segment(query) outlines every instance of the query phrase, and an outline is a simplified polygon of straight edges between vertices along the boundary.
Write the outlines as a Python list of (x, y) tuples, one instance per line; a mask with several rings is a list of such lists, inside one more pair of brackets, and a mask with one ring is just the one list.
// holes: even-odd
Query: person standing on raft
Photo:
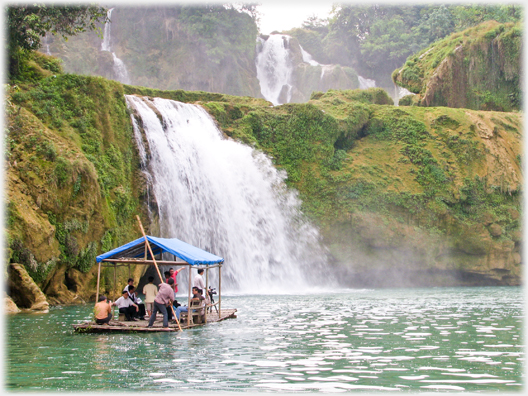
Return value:
[(169, 269), (169, 275), (174, 281), (174, 300), (176, 295), (176, 294), (178, 291), (178, 283), (176, 277), (179, 272), (185, 268), (186, 267), (181, 267), (180, 269), (176, 270), (176, 271), (172, 268)]
[(163, 328), (168, 328), (168, 314), (167, 309), (172, 303), (174, 295), (173, 287), (174, 283), (174, 278), (169, 278), (167, 283), (160, 283), (158, 293), (154, 300), (154, 308), (147, 327), (151, 328), (153, 325), (157, 315), (157, 312), (161, 312), (163, 315)]

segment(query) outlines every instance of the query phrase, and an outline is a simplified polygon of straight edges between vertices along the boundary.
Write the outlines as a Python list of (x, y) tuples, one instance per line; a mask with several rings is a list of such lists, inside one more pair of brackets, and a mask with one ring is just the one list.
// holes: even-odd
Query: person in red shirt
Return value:
[(181, 268), (175, 271), (173, 268), (170, 268), (169, 271), (170, 278), (174, 279), (174, 292), (177, 293), (178, 291), (178, 285), (176, 277), (179, 272), (185, 268), (186, 267), (181, 267)]

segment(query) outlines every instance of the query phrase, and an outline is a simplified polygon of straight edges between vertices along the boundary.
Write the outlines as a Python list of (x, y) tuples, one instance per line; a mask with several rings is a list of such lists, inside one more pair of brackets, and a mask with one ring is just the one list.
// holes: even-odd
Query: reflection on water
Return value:
[(21, 314), (7, 317), (6, 388), (10, 390), (73, 391), (77, 390), (200, 391), (266, 391), (296, 392), (368, 390), (459, 391), (520, 391), (522, 387), (524, 353), (522, 343), (523, 297), (522, 288), (454, 288), (391, 290), (348, 290), (331, 294), (280, 296), (235, 296), (223, 298), (222, 306), (238, 309), (238, 318), (179, 333), (123, 334), (74, 334), (70, 325), (89, 318), (92, 311), (92, 305), (54, 308), (47, 314)]

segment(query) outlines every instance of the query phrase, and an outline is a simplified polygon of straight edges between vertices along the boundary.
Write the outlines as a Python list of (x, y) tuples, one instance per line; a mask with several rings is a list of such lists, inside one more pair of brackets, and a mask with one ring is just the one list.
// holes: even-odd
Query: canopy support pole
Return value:
[(114, 289), (114, 298), (116, 298), (118, 294), (117, 287), (117, 265), (118, 264), (114, 263)]
[[(204, 290), (206, 300), (205, 301), (206, 304), (204, 305), (206, 306), (205, 311), (205, 323), (207, 323), (207, 313), (208, 309), (207, 306), (207, 302), (209, 298), (208, 290), (209, 286), (209, 269), (207, 266), (206, 271), (206, 277), (205, 292)], [(211, 304), (210, 300), (209, 303), (210, 304)]]
[[(152, 251), (146, 235), (143, 228), (141, 221), (138, 215), (136, 215), (141, 231), (145, 239), (145, 244), (146, 244), (151, 255), (152, 255), (153, 261), (161, 282), (163, 283), (163, 279), (160, 272), (159, 268), (155, 260), (154, 255)], [(180, 331), (182, 331), (179, 321), (176, 316), (174, 311), (174, 307), (172, 303), (170, 303), (172, 312), (177, 324)]]
[(221, 264), (219, 267), (219, 287), (218, 294), (219, 298), (218, 307), (218, 314), (220, 319), (221, 317)]
[(188, 284), (188, 306), (187, 321), (187, 325), (190, 326), (190, 321), (192, 313), (191, 310), (191, 303), (190, 305), (191, 297), (191, 289), (192, 291), (191, 282), (191, 277), (192, 273), (191, 268), (190, 266), (189, 269), (188, 274), (189, 272), (188, 279), (189, 279)]
[(101, 266), (101, 262), (99, 262), (98, 265), (98, 271), (97, 284), (96, 299), (96, 303), (98, 303), (99, 295), (100, 278)]

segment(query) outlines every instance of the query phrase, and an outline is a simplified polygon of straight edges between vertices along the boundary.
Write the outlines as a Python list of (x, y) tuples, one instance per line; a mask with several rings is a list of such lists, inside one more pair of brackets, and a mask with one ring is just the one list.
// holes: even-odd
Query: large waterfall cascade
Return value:
[[(267, 40), (258, 39), (261, 49), (256, 58), (257, 77), (259, 81), (263, 97), (275, 105), (287, 103), (291, 100), (292, 94), (292, 75), (294, 68), (290, 52), (290, 36), (282, 34), (271, 34)], [(316, 61), (311, 54), (306, 51), (300, 46), (303, 62), (315, 67), (321, 67), (321, 81), (327, 72), (333, 69), (337, 65), (326, 64), (322, 64)], [(359, 84), (359, 89), (366, 89), (377, 86), (374, 79), (368, 79), (358, 76)]]
[[(151, 176), (152, 192), (158, 207), (161, 236), (177, 238), (223, 257), (226, 261), (222, 271), (222, 289), (232, 292), (259, 294), (302, 292), (320, 285), (310, 281), (312, 275), (320, 279), (326, 259), (317, 230), (305, 220), (299, 208), (300, 202), (294, 193), (284, 185), (285, 174), (276, 170), (268, 157), (246, 145), (224, 138), (207, 112), (202, 107), (159, 98), (150, 99), (126, 95), (127, 104), (133, 111), (133, 124), (143, 168)], [(142, 132), (148, 143), (148, 149), (143, 145)], [(179, 276), (187, 276), (184, 270)]]
[[(121, 59), (119, 59), (111, 49), (111, 21), (105, 23), (103, 34), (103, 40), (101, 44), (101, 51), (107, 51), (112, 53), (114, 63), (113, 67), (114, 75), (115, 79), (125, 84), (130, 84), (130, 79), (128, 75), (128, 72), (124, 63)], [(115, 8), (110, 8), (107, 13), (108, 20), (111, 20), (111, 16), (112, 12)]]

